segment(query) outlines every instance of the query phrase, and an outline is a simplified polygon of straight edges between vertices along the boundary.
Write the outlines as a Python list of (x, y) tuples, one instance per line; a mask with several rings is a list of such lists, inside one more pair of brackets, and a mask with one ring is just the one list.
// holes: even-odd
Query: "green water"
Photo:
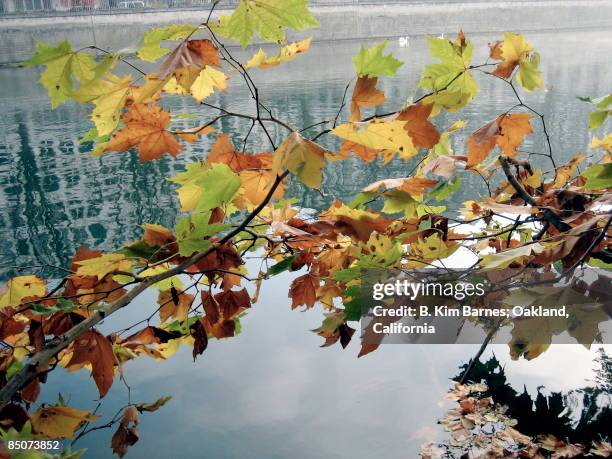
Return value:
[[(243, 332), (234, 339), (212, 342), (204, 356), (192, 364), (189, 349), (161, 364), (144, 358), (125, 366), (132, 401), (152, 401), (163, 395), (175, 396), (160, 412), (144, 416), (141, 426), (141, 440), (126, 457), (286, 458), (345, 457), (415, 457), (420, 444), (438, 434), (434, 422), (443, 413), (442, 398), (458, 365), (476, 353), (477, 346), (388, 345), (364, 359), (357, 359), (358, 343), (353, 341), (348, 349), (320, 349), (321, 339), (309, 331), (320, 324), (322, 311), (290, 312), (287, 290), (291, 275), (282, 275), (264, 286), (260, 301), (242, 322)], [(0, 69), (0, 128), (0, 230), (1, 278), (15, 274), (14, 267), (65, 263), (80, 245), (110, 250), (139, 235), (141, 223), (152, 222), (172, 226), (178, 214), (172, 185), (164, 180), (183, 168), (187, 162), (204, 157), (209, 147), (206, 140), (191, 147), (178, 158), (142, 163), (133, 153), (91, 158), (78, 137), (89, 128), (86, 109), (68, 103), (53, 112), (43, 91), (36, 84), (36, 70)], [(541, 53), (547, 89), (524, 99), (547, 117), (555, 154), (562, 159), (585, 149), (590, 139), (586, 129), (587, 105), (576, 100), (577, 95), (601, 96), (612, 88), (612, 43), (607, 32), (526, 34)], [(277, 116), (301, 127), (335, 116), (345, 86), (353, 72), (350, 58), (359, 48), (358, 42), (315, 43), (310, 52), (285, 67), (255, 74), (263, 100)], [(533, 362), (510, 362), (506, 345), (491, 348), (502, 361), (515, 388), (544, 386), (550, 390), (564, 390), (580, 386), (591, 373), (592, 352), (578, 346), (555, 346)], [(348, 199), (374, 180), (405, 175), (410, 166), (398, 161), (386, 166), (351, 160), (331, 164), (325, 171), (322, 194), (308, 192), (293, 182), (288, 193), (299, 198), (306, 208), (323, 209), (335, 198)], [(480, 79), (482, 92), (460, 115), (441, 116), (435, 121), (444, 128), (460, 117), (469, 121), (467, 132), (454, 138), (457, 154), (462, 154), (464, 136), (515, 103), (506, 85), (492, 79)], [(428, 61), (423, 38), (414, 38), (406, 49), (391, 41), (389, 48), (406, 63), (396, 78), (383, 81), (390, 108), (411, 96), (421, 66)], [(94, 409), (97, 392), (86, 371), (68, 375), (60, 370), (51, 375), (39, 400), (52, 402), (60, 391), (77, 408)], [(143, 317), (155, 308), (155, 298), (149, 293), (102, 325), (107, 333)], [(76, 445), (89, 448), (88, 457), (110, 457), (110, 431), (97, 431)], [(246, 91), (237, 84), (224, 96), (213, 98), (211, 102), (239, 111), (253, 111)], [(127, 402), (127, 388), (117, 380), (99, 411), (106, 418)], [(465, 173), (463, 189), (453, 197), (454, 206), (482, 190), (479, 178)], [(239, 145), (250, 125), (231, 119), (219, 124)], [(196, 111), (209, 118), (214, 112), (180, 100), (167, 103), (175, 114)], [(525, 143), (525, 151), (545, 151), (543, 137), (536, 134)], [(262, 133), (253, 133), (247, 147), (256, 151), (267, 148)], [(474, 36), (475, 46), (483, 51), (475, 60), (483, 60), (487, 42), (496, 37)], [(186, 128), (196, 123), (191, 120), (180, 120)]]

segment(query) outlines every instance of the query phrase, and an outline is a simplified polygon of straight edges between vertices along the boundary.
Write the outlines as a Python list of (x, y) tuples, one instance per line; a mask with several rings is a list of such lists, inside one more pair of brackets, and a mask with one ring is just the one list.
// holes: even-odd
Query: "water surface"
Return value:
[[(321, 324), (321, 309), (303, 312), (291, 311), (286, 293), (292, 276), (285, 274), (264, 285), (260, 301), (242, 321), (243, 332), (235, 338), (211, 343), (205, 354), (194, 364), (188, 349), (162, 364), (143, 358), (125, 365), (132, 401), (153, 401), (164, 394), (175, 396), (160, 412), (143, 416), (140, 442), (131, 449), (127, 457), (285, 458), (346, 457), (414, 457), (421, 443), (437, 434), (435, 422), (444, 410), (443, 396), (459, 365), (473, 356), (479, 346), (389, 345), (359, 360), (357, 339), (344, 351), (337, 346), (320, 350), (321, 339), (309, 331)], [(207, 140), (191, 147), (176, 160), (169, 158), (142, 164), (134, 153), (92, 158), (78, 139), (89, 127), (86, 108), (69, 103), (53, 111), (42, 89), (35, 85), (38, 75), (35, 69), (0, 69), (2, 116), (0, 120), (0, 230), (1, 278), (15, 274), (12, 266), (34, 266), (47, 263), (65, 264), (80, 245), (110, 250), (139, 235), (144, 221), (173, 226), (178, 212), (172, 185), (164, 179), (185, 168), (185, 163), (205, 156), (209, 146)], [(528, 34), (528, 38), (541, 53), (547, 90), (525, 96), (525, 100), (546, 116), (555, 154), (562, 159), (586, 149), (590, 139), (586, 127), (587, 105), (576, 100), (577, 95), (599, 96), (612, 88), (612, 43), (607, 32), (590, 31), (577, 33)], [(354, 75), (350, 57), (358, 51), (359, 42), (315, 43), (310, 52), (280, 69), (254, 72), (264, 102), (281, 118), (300, 128), (335, 116), (347, 81)], [(580, 346), (555, 346), (533, 362), (509, 362), (507, 346), (495, 346), (486, 353), (494, 352), (507, 366), (507, 374), (516, 388), (545, 386), (546, 390), (566, 390), (580, 386), (591, 376), (592, 352)], [(299, 183), (292, 183), (288, 191), (310, 209), (324, 209), (335, 198), (348, 199), (374, 180), (405, 175), (410, 167), (403, 162), (365, 164), (353, 159), (331, 164), (325, 171), (323, 195), (306, 191)], [(465, 136), (515, 103), (510, 89), (497, 80), (480, 78), (481, 94), (464, 112), (439, 117), (436, 121), (442, 129), (460, 117), (470, 122), (466, 133), (458, 135), (454, 142), (457, 153), (462, 155)], [(421, 66), (428, 61), (424, 39), (415, 37), (406, 49), (391, 41), (388, 48), (406, 62), (396, 78), (383, 80), (389, 103), (380, 110), (396, 107), (412, 96)], [(59, 370), (51, 375), (40, 400), (54, 401), (59, 391), (77, 408), (94, 409), (98, 392), (86, 371), (68, 375)], [(107, 333), (138, 320), (156, 307), (154, 295), (146, 295), (102, 325)], [(110, 457), (110, 431), (97, 431), (77, 444), (89, 448), (89, 457)], [(236, 82), (226, 96), (215, 97), (210, 101), (238, 111), (250, 110), (247, 91)], [(98, 412), (107, 418), (129, 400), (127, 388), (117, 380)], [(456, 204), (483, 190), (479, 177), (463, 175), (464, 188), (452, 198)], [(250, 124), (225, 119), (220, 126), (239, 146)], [(215, 111), (174, 99), (167, 104), (175, 114), (196, 111), (209, 118)], [(474, 35), (478, 61), (485, 61), (486, 43), (498, 37)], [(545, 151), (543, 136), (535, 135), (524, 144), (525, 151)], [(262, 133), (253, 133), (247, 148), (258, 150), (267, 148)], [(196, 123), (191, 120), (180, 120), (185, 127)], [(331, 149), (332, 139), (323, 140)]]

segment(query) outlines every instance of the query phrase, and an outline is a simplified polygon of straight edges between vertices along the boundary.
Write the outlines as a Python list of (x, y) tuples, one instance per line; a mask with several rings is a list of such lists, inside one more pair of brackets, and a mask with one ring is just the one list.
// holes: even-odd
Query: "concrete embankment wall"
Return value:
[[(313, 32), (315, 39), (320, 41), (408, 36), (427, 34), (454, 33), (461, 29), (468, 33), (481, 33), (507, 31), (522, 31), (599, 28), (612, 29), (612, 0), (556, 0), (484, 2), (480, 1), (466, 2), (441, 0), (418, 3), (390, 3), (382, 5), (362, 5), (320, 6), (311, 8), (321, 23), (320, 29)], [(89, 15), (0, 17), (0, 64), (15, 63), (28, 58), (33, 54), (35, 41), (55, 42), (67, 38), (75, 48), (92, 45), (115, 51), (120, 50), (131, 51), (137, 48), (142, 33), (152, 27), (172, 23), (188, 22), (198, 23), (206, 16), (206, 10), (176, 10), (172, 11), (157, 11), (97, 13)]]

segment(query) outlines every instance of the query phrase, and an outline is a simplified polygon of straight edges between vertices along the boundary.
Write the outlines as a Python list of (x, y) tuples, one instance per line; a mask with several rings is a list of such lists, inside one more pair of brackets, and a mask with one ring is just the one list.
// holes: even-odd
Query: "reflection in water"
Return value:
[[(608, 432), (612, 421), (612, 359), (601, 347), (595, 360), (596, 376), (591, 385), (566, 392), (556, 391), (546, 393), (547, 388), (543, 386), (537, 387), (537, 394), (534, 399), (525, 386), (520, 394), (507, 381), (505, 370), (494, 355), (485, 362), (478, 362), (472, 367), (468, 381), (483, 382), (489, 387), (486, 396), (490, 395), (497, 403), (508, 406), (507, 414), (518, 421), (517, 430), (528, 435), (552, 434), (559, 438), (566, 438), (569, 442), (589, 445), (594, 441), (599, 441), (601, 436)], [(461, 380), (463, 372), (454, 378), (455, 381)], [(464, 372), (468, 366), (467, 364), (462, 367)]]
[[(0, 145), (0, 228), (2, 235), (0, 246), (4, 266), (50, 263), (64, 265), (76, 248), (84, 244), (105, 249), (115, 248), (136, 236), (143, 221), (173, 226), (178, 210), (171, 185), (165, 180), (187, 162), (206, 154), (210, 140), (191, 146), (176, 161), (168, 157), (158, 161), (141, 163), (134, 154), (112, 154), (99, 158), (88, 156), (89, 145), (79, 143), (79, 136), (88, 129), (87, 109), (70, 103), (55, 110), (50, 109), (48, 100), (36, 83), (36, 69), (1, 69), (3, 84), (0, 89), (3, 111)], [(612, 73), (604, 56), (609, 55), (612, 47), (603, 34), (585, 31), (582, 37), (569, 39), (558, 35), (528, 35), (543, 56), (543, 68), (550, 90), (525, 97), (547, 116), (555, 150), (559, 156), (567, 156), (586, 147), (588, 139), (585, 127), (585, 117), (588, 107), (575, 99), (575, 95), (598, 95), (608, 89)], [(360, 45), (348, 42), (339, 44), (318, 43), (306, 55), (282, 68), (255, 72), (263, 99), (276, 115), (296, 126), (307, 126), (335, 115), (346, 83), (352, 76), (351, 56)], [(410, 166), (397, 160), (385, 167), (378, 163), (366, 164), (354, 159), (330, 164), (325, 171), (324, 195), (307, 191), (298, 183), (292, 183), (288, 193), (300, 198), (305, 208), (324, 209), (334, 198), (349, 199), (370, 182), (407, 173)], [(410, 49), (398, 48), (393, 51), (406, 62), (397, 78), (384, 80), (388, 103), (382, 110), (396, 105), (410, 96), (418, 78), (418, 70), (428, 59), (423, 39), (418, 39)], [(482, 80), (481, 96), (460, 115), (474, 129), (515, 103), (506, 86), (487, 78)], [(229, 92), (210, 102), (245, 112), (244, 103), (249, 100), (246, 90), (236, 80)], [(242, 120), (223, 119), (219, 127), (232, 134), (238, 146), (249, 125)], [(480, 179), (472, 174), (464, 174), (464, 188), (453, 198), (459, 203), (481, 188)], [(203, 112), (196, 104), (174, 99), (166, 102), (174, 113)], [(538, 151), (544, 148), (543, 137), (535, 135), (526, 143), (525, 151)], [(481, 53), (474, 61), (484, 60), (487, 42), (495, 37), (474, 36)], [(263, 135), (257, 133), (249, 139), (249, 149), (261, 149), (266, 144)], [(441, 128), (449, 126), (457, 114), (439, 116), (436, 121)], [(180, 119), (176, 124), (187, 128), (196, 125), (195, 120)], [(465, 134), (454, 141), (460, 154)], [(0, 272), (4, 278), (12, 273), (4, 267)], [(327, 147), (334, 148), (333, 140), (327, 136)], [(583, 59), (573, 59), (574, 52), (579, 52)], [(277, 140), (285, 133), (276, 129)]]

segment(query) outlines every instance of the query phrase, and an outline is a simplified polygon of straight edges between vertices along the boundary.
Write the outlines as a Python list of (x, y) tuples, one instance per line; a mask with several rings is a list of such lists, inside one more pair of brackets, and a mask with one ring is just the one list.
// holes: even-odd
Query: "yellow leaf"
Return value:
[(110, 273), (118, 271), (130, 271), (132, 267), (132, 263), (121, 254), (111, 253), (109, 254), (104, 254), (99, 257), (89, 259), (75, 262), (79, 267), (76, 273), (79, 276), (95, 276), (99, 279), (101, 279)]
[(0, 309), (9, 306), (18, 306), (24, 298), (33, 297), (43, 297), (46, 293), (46, 285), (43, 279), (32, 275), (27, 276), (20, 276), (10, 279), (0, 292)]
[(404, 159), (411, 158), (417, 154), (417, 150), (414, 146), (411, 138), (404, 128), (407, 121), (388, 121), (374, 120), (368, 123), (347, 123), (339, 126), (332, 130), (335, 135), (346, 140), (353, 142), (374, 150), (389, 150), (397, 153)]
[(98, 419), (98, 417), (89, 412), (79, 410), (65, 406), (49, 406), (47, 407), (41, 407), (30, 416), (32, 427), (35, 432), (42, 435), (47, 438), (55, 439), (60, 438), (71, 438), (76, 430), (85, 423)]
[[(277, 175), (273, 171), (262, 169), (259, 170), (242, 170), (239, 174), (244, 192), (244, 196), (249, 200), (253, 207), (259, 205), (265, 198)], [(284, 191), (284, 185), (281, 184), (275, 191), (273, 195), (274, 198), (282, 198)]]
[(191, 86), (190, 91), (194, 98), (199, 102), (200, 102), (212, 94), (215, 88), (219, 89), (221, 92), (226, 90), (228, 77), (222, 72), (210, 66), (206, 66), (199, 74)]
[(279, 54), (275, 56), (268, 56), (261, 47), (258, 52), (246, 63), (245, 68), (247, 69), (256, 67), (261, 68), (267, 68), (277, 66), (283, 62), (293, 60), (297, 55), (302, 53), (309, 49), (313, 37), (310, 37), (301, 41), (292, 43), (286, 46), (282, 47)]
[(325, 155), (326, 151), (319, 145), (303, 137), (297, 132), (292, 132), (277, 149), (274, 155), (272, 169), (275, 174), (280, 174), (285, 167), (292, 173), (296, 175), (303, 183), (312, 188), (318, 189), (321, 185), (322, 173), (325, 161)]
[(600, 139), (594, 136), (590, 145), (590, 148), (601, 148), (607, 152), (608, 153), (612, 153), (612, 134), (607, 134), (604, 138)]
[(80, 87), (73, 95), (75, 99), (81, 102), (93, 102), (95, 107), (91, 114), (91, 118), (95, 125), (99, 137), (101, 137), (112, 133), (119, 123), (121, 112), (125, 105), (130, 88), (131, 76), (120, 78), (109, 75), (108, 79), (100, 80), (95, 80), (87, 84)]

